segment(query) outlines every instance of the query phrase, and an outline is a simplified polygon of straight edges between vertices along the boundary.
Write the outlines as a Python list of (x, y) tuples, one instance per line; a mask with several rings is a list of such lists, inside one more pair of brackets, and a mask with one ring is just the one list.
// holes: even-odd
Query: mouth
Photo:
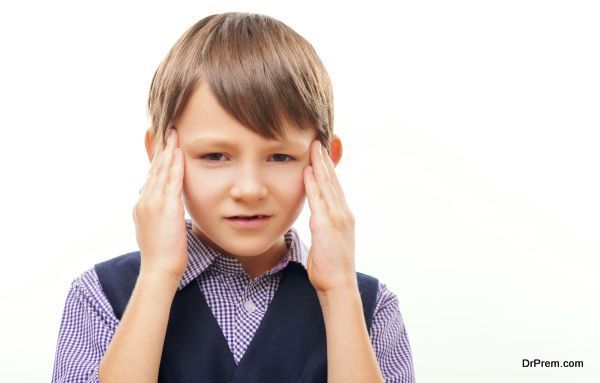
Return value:
[(270, 220), (271, 216), (263, 215), (257, 215), (253, 216), (239, 216), (225, 217), (231, 224), (235, 228), (240, 230), (255, 229), (261, 228), (265, 226), (269, 220)]
[(239, 216), (235, 216), (227, 217), (227, 219), (234, 220), (246, 220), (250, 221), (260, 219), (265, 219), (271, 217), (268, 215), (255, 215), (249, 216), (245, 215), (241, 215)]

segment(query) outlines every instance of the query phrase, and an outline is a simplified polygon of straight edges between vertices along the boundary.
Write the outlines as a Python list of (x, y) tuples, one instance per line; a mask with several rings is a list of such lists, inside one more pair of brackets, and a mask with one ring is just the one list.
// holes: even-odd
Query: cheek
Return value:
[(196, 171), (189, 171), (184, 175), (182, 191), (185, 197), (193, 202), (207, 204), (209, 204), (217, 198), (219, 193), (219, 183), (217, 179), (215, 179), (215, 173)]
[(279, 195), (284, 195), (289, 202), (293, 203), (304, 198), (305, 193), (305, 189), (303, 175), (303, 167), (299, 167), (291, 170), (281, 171), (272, 177), (271, 188), (272, 192), (275, 192)]

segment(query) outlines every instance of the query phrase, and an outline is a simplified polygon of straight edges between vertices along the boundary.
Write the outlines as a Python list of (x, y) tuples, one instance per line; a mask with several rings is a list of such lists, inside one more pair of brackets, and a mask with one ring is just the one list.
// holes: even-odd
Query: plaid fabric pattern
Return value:
[[(239, 363), (262, 319), (280, 283), (281, 271), (290, 262), (298, 262), (306, 268), (308, 250), (294, 227), (290, 228), (284, 236), (288, 250), (281, 262), (261, 276), (253, 280), (245, 273), (240, 263), (236, 259), (223, 256), (199, 240), (191, 231), (191, 221), (186, 219), (189, 261), (178, 288), (182, 289), (190, 283), (196, 283), (202, 292), (227, 341), (235, 362)], [(119, 322), (103, 292), (94, 268), (90, 268), (73, 281), (67, 295), (59, 331), (52, 378), (52, 382), (77, 382), (86, 383), (99, 382), (98, 371), (100, 362), (115, 332)], [(413, 383), (414, 379), (411, 349), (396, 295), (380, 282), (370, 336), (374, 351), (386, 382)]]

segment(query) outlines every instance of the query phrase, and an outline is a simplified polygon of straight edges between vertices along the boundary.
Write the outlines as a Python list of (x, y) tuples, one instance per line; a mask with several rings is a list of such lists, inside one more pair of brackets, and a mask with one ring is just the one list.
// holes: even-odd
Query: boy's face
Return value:
[[(285, 141), (267, 140), (245, 127), (227, 113), (217, 102), (206, 85), (202, 85), (192, 95), (175, 125), (177, 129), (179, 146), (183, 151), (185, 164), (182, 195), (185, 207), (192, 220), (194, 234), (213, 247), (244, 262), (254, 258), (252, 262), (263, 262), (267, 265), (271, 259), (283, 255), (286, 249), (283, 235), (295, 221), (303, 209), (305, 198), (305, 189), (302, 170), (310, 163), (310, 147), (317, 134), (313, 129), (300, 130), (287, 126), (288, 137)], [(238, 228), (226, 217), (255, 214), (271, 216), (260, 228)], [(214, 143), (210, 140), (222, 141), (227, 144)]]

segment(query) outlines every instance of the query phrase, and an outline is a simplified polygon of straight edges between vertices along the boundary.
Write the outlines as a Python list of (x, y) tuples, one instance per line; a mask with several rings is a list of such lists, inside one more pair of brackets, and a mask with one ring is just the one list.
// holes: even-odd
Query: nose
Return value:
[(260, 171), (251, 166), (245, 166), (240, 169), (234, 180), (230, 193), (231, 197), (238, 200), (259, 200), (263, 198), (267, 195), (267, 188), (262, 178)]

